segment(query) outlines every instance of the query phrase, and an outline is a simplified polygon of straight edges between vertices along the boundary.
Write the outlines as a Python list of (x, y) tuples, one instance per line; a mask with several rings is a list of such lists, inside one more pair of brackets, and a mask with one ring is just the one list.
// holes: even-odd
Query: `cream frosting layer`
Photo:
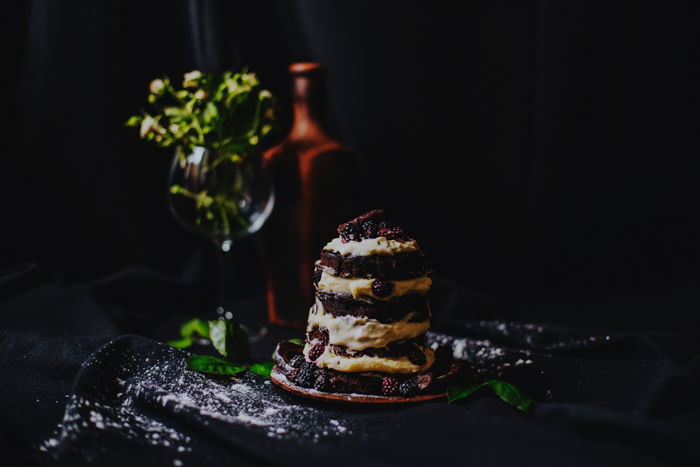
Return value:
[(369, 297), (379, 300), (388, 300), (411, 293), (423, 295), (427, 294), (432, 284), (432, 280), (427, 276), (420, 277), (406, 280), (390, 281), (393, 285), (392, 292), (386, 297), (379, 297), (374, 294), (372, 290), (372, 286), (376, 279), (352, 278), (343, 278), (332, 275), (324, 270), (317, 285), (318, 289), (325, 292), (341, 293), (351, 295), (357, 299), (361, 299)]
[(332, 239), (323, 249), (336, 252), (344, 256), (352, 255), (357, 256), (386, 255), (393, 255), (399, 253), (404, 253), (418, 251), (419, 247), (416, 241), (412, 239), (402, 242), (381, 236), (376, 238), (364, 239), (360, 241), (349, 241), (344, 243), (340, 237)]
[[(425, 346), (421, 348), (426, 357), (426, 364), (419, 366), (414, 364), (405, 356), (392, 358), (371, 356), (346, 357), (335, 354), (331, 348), (327, 347), (322, 354), (315, 362), (316, 366), (324, 368), (328, 368), (343, 372), (358, 372), (373, 371), (391, 373), (399, 373), (403, 374), (423, 371), (431, 367), (435, 359), (433, 351)], [(310, 347), (307, 343), (303, 349), (304, 356), (308, 359), (308, 354)]]
[(425, 333), (430, 328), (430, 320), (419, 322), (409, 322), (416, 312), (410, 312), (401, 320), (391, 323), (382, 323), (376, 320), (363, 317), (345, 316), (335, 316), (325, 313), (322, 303), (317, 299), (315, 304), (310, 309), (308, 320), (308, 331), (315, 326), (325, 328), (328, 332), (329, 344), (344, 346), (351, 350), (362, 350), (372, 347), (384, 347), (394, 341), (413, 338)]

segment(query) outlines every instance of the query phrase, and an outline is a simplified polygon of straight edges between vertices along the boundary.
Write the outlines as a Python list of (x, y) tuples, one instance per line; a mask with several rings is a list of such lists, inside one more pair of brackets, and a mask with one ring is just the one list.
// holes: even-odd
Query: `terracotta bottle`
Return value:
[(314, 300), (312, 278), (314, 262), (328, 238), (332, 237), (337, 225), (356, 214), (360, 192), (358, 162), (356, 157), (349, 149), (325, 133), (321, 119), (324, 69), (317, 63), (293, 63), (289, 68), (292, 77), (294, 118), (291, 130), (282, 142), (265, 153), (263, 158), (265, 165), (273, 170), (275, 185), (275, 207), (263, 230), (267, 260), (267, 297), (269, 321), (276, 324), (303, 327), (306, 322), (308, 311)]

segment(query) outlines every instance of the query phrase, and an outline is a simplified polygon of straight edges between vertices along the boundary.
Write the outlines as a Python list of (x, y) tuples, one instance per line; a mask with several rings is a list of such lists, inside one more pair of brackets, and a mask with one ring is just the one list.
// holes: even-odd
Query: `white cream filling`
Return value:
[(402, 320), (391, 323), (382, 323), (377, 320), (364, 317), (344, 316), (335, 316), (325, 313), (322, 303), (317, 299), (315, 304), (311, 308), (308, 319), (308, 329), (318, 326), (328, 330), (329, 344), (344, 346), (351, 350), (361, 350), (372, 347), (384, 347), (394, 341), (413, 338), (425, 333), (430, 328), (430, 320), (419, 322), (409, 322), (416, 312), (408, 313)]
[(372, 290), (372, 286), (376, 279), (343, 278), (332, 275), (324, 270), (317, 285), (318, 289), (325, 292), (341, 293), (351, 295), (357, 299), (364, 297), (369, 297), (379, 300), (387, 300), (405, 295), (409, 293), (416, 293), (422, 295), (426, 295), (432, 285), (432, 280), (426, 276), (406, 280), (390, 281), (393, 285), (391, 293), (386, 297), (377, 297)]
[[(426, 347), (421, 348), (426, 356), (426, 364), (419, 366), (414, 364), (405, 356), (397, 358), (391, 358), (371, 356), (366, 356), (348, 357), (337, 355), (327, 346), (323, 353), (315, 362), (318, 367), (329, 368), (343, 372), (356, 372), (373, 371), (391, 373), (414, 373), (428, 369), (433, 364), (435, 359), (433, 351)], [(304, 348), (303, 352), (308, 361), (308, 352), (311, 347), (307, 344)]]
[(344, 256), (352, 255), (357, 256), (386, 255), (393, 255), (397, 253), (413, 252), (419, 249), (417, 242), (412, 239), (402, 242), (384, 237), (364, 239), (360, 241), (349, 241), (344, 244), (340, 237), (332, 239), (324, 248), (324, 250), (334, 251)]

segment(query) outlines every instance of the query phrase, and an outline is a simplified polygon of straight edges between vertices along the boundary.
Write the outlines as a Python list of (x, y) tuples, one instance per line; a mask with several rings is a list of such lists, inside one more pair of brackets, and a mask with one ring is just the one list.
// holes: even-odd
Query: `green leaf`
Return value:
[(447, 394), (448, 404), (453, 402), (467, 397), (478, 390), (486, 385), (484, 381), (483, 383), (479, 383), (469, 386), (449, 386), (447, 390)]
[(504, 401), (527, 413), (533, 403), (533, 399), (511, 383), (499, 380), (488, 380), (487, 382), (498, 396)]
[(209, 338), (209, 325), (206, 321), (196, 318), (195, 318), (182, 324), (180, 329), (180, 333), (182, 337), (192, 336), (196, 334), (204, 338)]
[(274, 365), (274, 362), (267, 362), (263, 363), (257, 363), (250, 366), (249, 371), (251, 372), (265, 377), (269, 377), (271, 370)]
[(240, 366), (218, 357), (202, 355), (190, 355), (187, 361), (187, 369), (194, 370), (210, 374), (223, 375), (235, 375), (241, 373), (246, 370), (246, 366)]
[(192, 339), (188, 337), (183, 337), (182, 339), (169, 341), (166, 344), (172, 347), (183, 349), (190, 347), (193, 343)]
[(209, 322), (210, 338), (217, 351), (222, 355), (240, 363), (247, 362), (250, 360), (250, 346), (248, 336), (238, 324), (232, 320), (214, 320)]
[(183, 323), (180, 328), (180, 333), (181, 339), (167, 342), (167, 344), (173, 347), (182, 349), (190, 347), (193, 343), (195, 338), (200, 337), (205, 338), (209, 338), (209, 326), (207, 322), (196, 318)]
[(483, 382), (468, 386), (450, 386), (447, 390), (447, 394), (448, 404), (467, 397), (484, 387), (489, 386), (500, 399), (527, 413), (533, 402), (532, 398), (514, 385), (510, 383), (500, 380), (492, 379)]
[(125, 125), (131, 127), (139, 126), (143, 120), (143, 117), (139, 115), (134, 115), (136, 116), (132, 116), (126, 121)]
[(293, 338), (291, 339), (287, 339), (287, 341), (299, 344), (304, 344), (304, 340), (299, 338)]

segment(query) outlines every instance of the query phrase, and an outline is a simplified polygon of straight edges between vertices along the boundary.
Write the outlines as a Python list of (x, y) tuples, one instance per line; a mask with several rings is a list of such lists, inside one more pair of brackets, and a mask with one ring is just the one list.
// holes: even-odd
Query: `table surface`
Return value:
[[(314, 402), (289, 395), (258, 375), (247, 374), (235, 380), (214, 378), (184, 369), (185, 353), (158, 342), (177, 335), (177, 324), (207, 308), (193, 289), (148, 270), (134, 268), (91, 283), (65, 283), (28, 267), (0, 276), (0, 397), (0, 450), (12, 465), (78, 465), (91, 462), (109, 465), (193, 465), (233, 460), (239, 465), (292, 465), (310, 461), (346, 465), (441, 465), (451, 462), (476, 465), (700, 465), (696, 444), (700, 439), (700, 336), (694, 327), (671, 318), (675, 309), (697, 305), (687, 297), (699, 297), (695, 286), (589, 304), (551, 305), (528, 309), (506, 305), (498, 307), (437, 281), (433, 309), (436, 332), (431, 339), (451, 344), (457, 356), (470, 360), (487, 375), (512, 381), (537, 400), (529, 414), (521, 413), (485, 391), (466, 401), (450, 404), (442, 400), (397, 407), (362, 407)], [(268, 335), (253, 344), (253, 359), (267, 362), (275, 343), (284, 338), (300, 337), (301, 331), (270, 326)], [(253, 322), (265, 317), (261, 293), (237, 300), (232, 308), (244, 321)], [(644, 307), (657, 307), (667, 318), (662, 325), (632, 319)], [(511, 319), (493, 319), (499, 313)]]

